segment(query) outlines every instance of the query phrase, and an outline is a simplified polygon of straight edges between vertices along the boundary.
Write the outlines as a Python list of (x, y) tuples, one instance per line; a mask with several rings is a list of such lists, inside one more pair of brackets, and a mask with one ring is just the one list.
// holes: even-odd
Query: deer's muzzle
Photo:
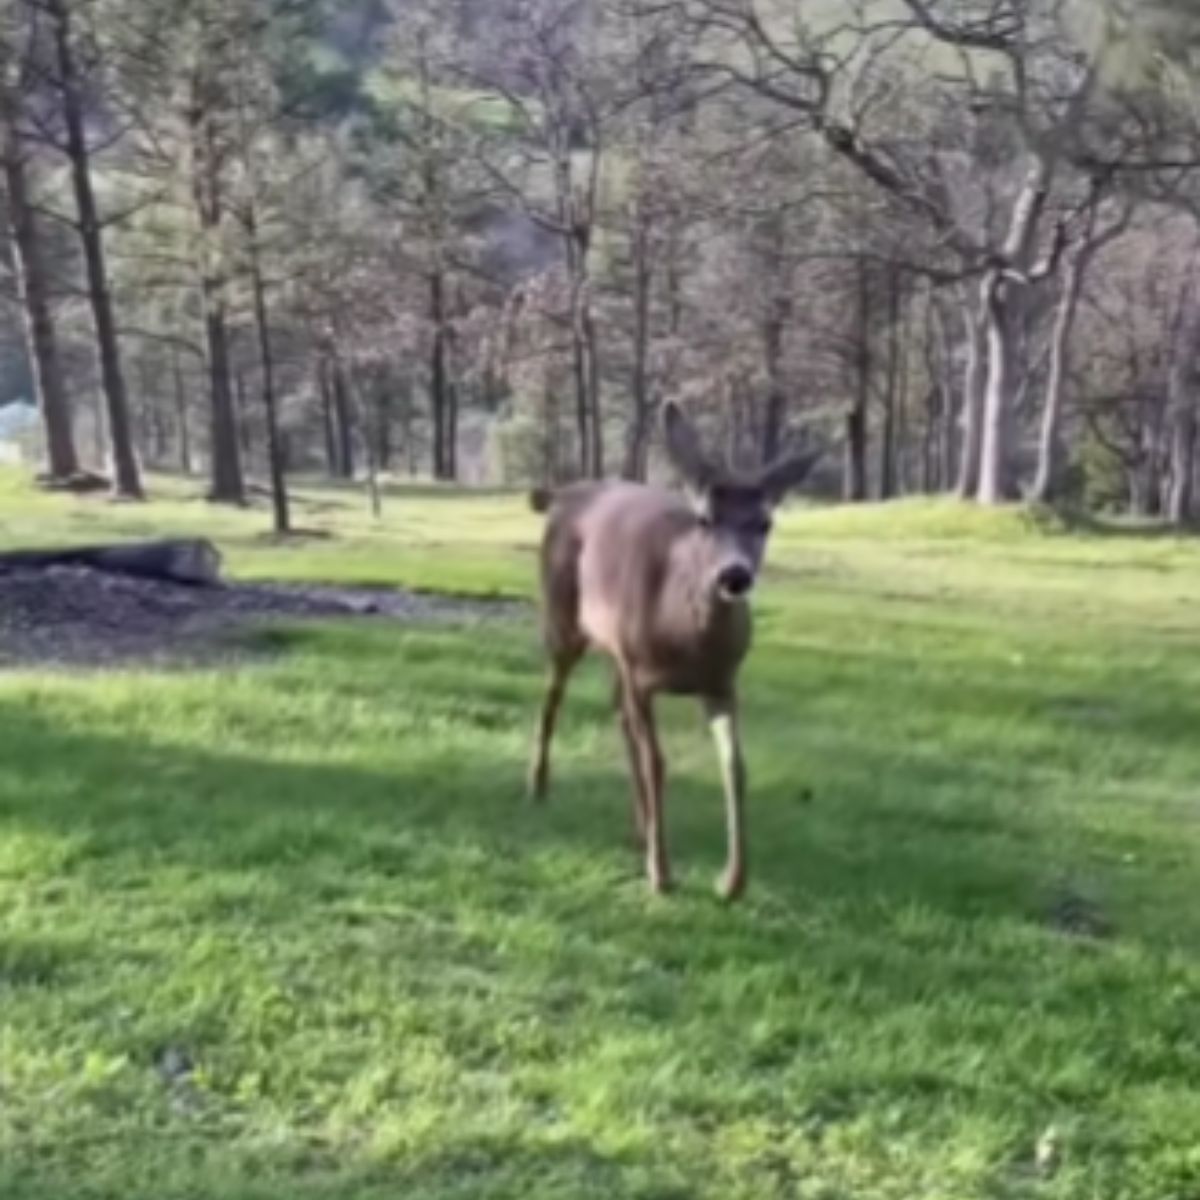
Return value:
[(732, 600), (741, 598), (748, 594), (754, 585), (754, 575), (746, 565), (739, 563), (735, 563), (722, 568), (716, 579), (718, 593), (724, 598)]

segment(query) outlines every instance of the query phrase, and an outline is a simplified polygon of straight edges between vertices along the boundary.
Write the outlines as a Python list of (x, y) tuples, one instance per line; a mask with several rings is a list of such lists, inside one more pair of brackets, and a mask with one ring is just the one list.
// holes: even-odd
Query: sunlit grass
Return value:
[[(269, 637), (272, 654), (230, 669), (63, 677), (0, 675), (0, 1189), (11, 1200), (74, 1198), (695, 1197), (1184, 1199), (1200, 1192), (1197, 867), (1200, 760), (1200, 550), (1183, 540), (1070, 534), (1020, 515), (914, 502), (853, 512), (792, 509), (781, 524), (745, 690), (754, 873), (745, 906), (727, 911), (710, 894), (724, 843), (713, 753), (689, 704), (667, 703), (670, 844), (682, 891), (665, 902), (646, 895), (628, 839), (627, 783), (599, 666), (584, 671), (567, 709), (550, 807), (531, 810), (520, 785), (541, 672), (531, 618), (454, 629), (351, 625), (286, 630)], [(531, 594), (538, 523), (519, 497), (395, 489), (376, 524), (359, 493), (302, 487), (297, 523), (333, 536), (274, 545), (265, 508), (227, 513), (195, 499), (199, 487), (158, 479), (148, 507), (40, 497), (0, 474), (0, 538), (11, 543), (198, 532), (217, 538), (234, 573)], [(1075, 907), (1096, 914), (1096, 938), (1063, 916)], [(1053, 1126), (1057, 1148), (1039, 1172), (1035, 1147)]]

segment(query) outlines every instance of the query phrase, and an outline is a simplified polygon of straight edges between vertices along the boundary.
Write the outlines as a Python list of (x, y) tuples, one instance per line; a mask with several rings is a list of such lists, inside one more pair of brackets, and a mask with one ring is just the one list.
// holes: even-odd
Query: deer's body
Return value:
[(656, 891), (670, 886), (662, 819), (664, 766), (655, 728), (652, 698), (660, 692), (697, 696), (703, 701), (718, 749), (726, 798), (730, 854), (720, 891), (730, 899), (740, 894), (745, 882), (744, 813), (745, 775), (737, 730), (736, 679), (751, 643), (752, 621), (747, 597), (760, 566), (770, 526), (769, 510), (810, 464), (790, 460), (751, 478), (736, 478), (713, 467), (700, 451), (694, 432), (677, 409), (667, 410), (668, 449), (693, 489), (693, 503), (664, 489), (623, 482), (575, 485), (553, 495), (535, 494), (534, 508), (549, 513), (542, 545), (541, 566), (543, 636), (550, 661), (550, 678), (540, 720), (531, 777), (531, 791), (540, 799), (547, 790), (549, 746), (569, 675), (586, 650), (594, 648), (607, 655), (615, 665), (615, 697), (633, 774), (635, 826), (646, 845), (648, 876)]
[(566, 488), (556, 499), (548, 521), (543, 548), (543, 594), (562, 599), (546, 611), (553, 624), (553, 645), (566, 651), (593, 647), (607, 654), (640, 690), (712, 697), (731, 693), (740, 663), (750, 647), (751, 619), (745, 599), (719, 603), (705, 585), (711, 555), (699, 517), (680, 497), (659, 488), (627, 483), (609, 483)]

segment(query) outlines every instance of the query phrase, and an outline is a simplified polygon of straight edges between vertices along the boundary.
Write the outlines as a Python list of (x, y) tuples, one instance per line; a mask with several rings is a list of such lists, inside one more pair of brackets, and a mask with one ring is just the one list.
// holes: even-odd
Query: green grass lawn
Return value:
[[(781, 524), (745, 689), (753, 873), (746, 903), (725, 909), (710, 892), (725, 850), (719, 786), (707, 735), (689, 705), (667, 704), (669, 839), (681, 891), (665, 901), (647, 895), (628, 838), (628, 789), (600, 666), (582, 673), (566, 713), (551, 806), (533, 811), (521, 783), (541, 674), (532, 619), (460, 629), (348, 624), (259, 633), (278, 653), (233, 667), (92, 675), (0, 674), (0, 1195), (6, 1200), (509, 1198), (901, 1200), (1192, 1200), (1200, 1194), (1200, 609), (1200, 547), (1165, 537), (1067, 535), (1024, 519), (914, 502), (856, 512), (793, 510)], [(267, 512), (216, 512), (168, 480), (145, 508), (32, 496), (12, 476), (0, 476), (0, 543), (34, 543), (163, 532), (210, 532), (243, 577), (394, 582), (502, 595), (530, 593), (538, 522), (515, 497), (398, 489), (374, 525), (360, 495), (313, 487), (302, 495), (297, 520), (335, 536), (279, 546), (262, 536)], [(1060, 927), (1072, 905), (1112, 926), (1106, 937), (1081, 937)], [(1057, 1149), (1039, 1172), (1035, 1148), (1052, 1128)], [(196, 1066), (189, 1079), (161, 1065), (185, 1053)]]

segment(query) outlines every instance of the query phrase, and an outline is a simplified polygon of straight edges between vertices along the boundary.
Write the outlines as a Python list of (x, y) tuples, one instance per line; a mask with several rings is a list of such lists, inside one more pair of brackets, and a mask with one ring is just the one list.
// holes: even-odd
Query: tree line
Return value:
[(943, 491), (983, 505), (1025, 498), (1190, 522), (1198, 504), (1200, 113), (1195, 78), (1200, 19), (1178, 0), (354, 0), (5, 0), (0, 36), (0, 155), (6, 260), (3, 388), (30, 390), (42, 415), (47, 479), (61, 484), (102, 466), (118, 496), (141, 498), (144, 467), (206, 473), (211, 500), (244, 504), (254, 478), (265, 480), (279, 531), (289, 529), (288, 475), (322, 470), (344, 479), (400, 471), (458, 480), (468, 460), (506, 483), (649, 473), (660, 405), (681, 399), (735, 462), (762, 463), (799, 441), (825, 448), (819, 488), (850, 501)]

